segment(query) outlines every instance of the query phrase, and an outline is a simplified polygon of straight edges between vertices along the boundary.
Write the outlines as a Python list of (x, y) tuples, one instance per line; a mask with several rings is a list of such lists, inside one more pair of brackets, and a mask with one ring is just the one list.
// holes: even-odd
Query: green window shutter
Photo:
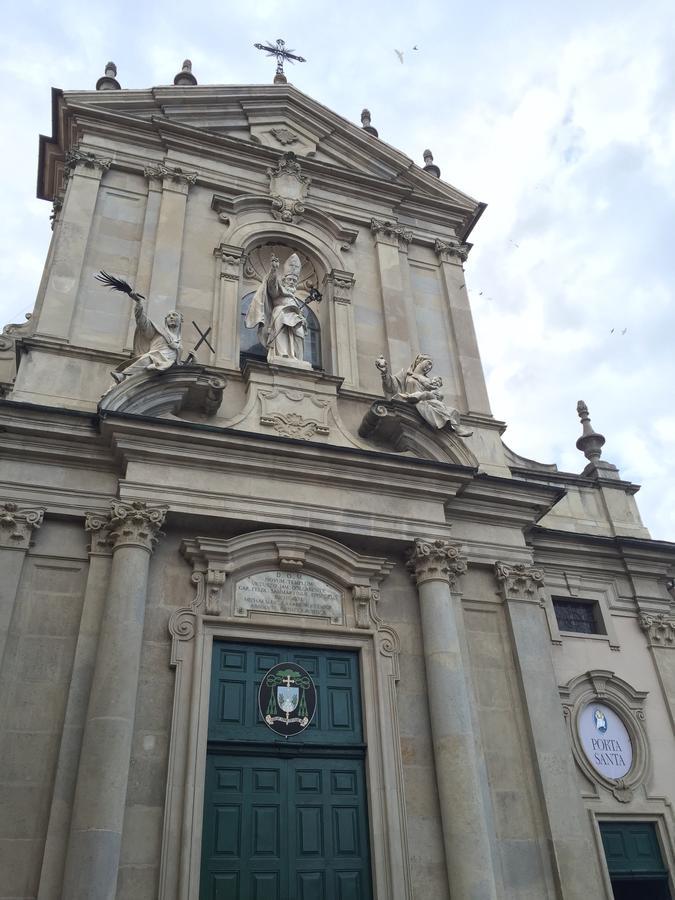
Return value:
[(664, 875), (667, 871), (662, 858), (654, 824), (642, 822), (601, 822), (600, 827), (608, 868), (611, 876), (627, 876)]

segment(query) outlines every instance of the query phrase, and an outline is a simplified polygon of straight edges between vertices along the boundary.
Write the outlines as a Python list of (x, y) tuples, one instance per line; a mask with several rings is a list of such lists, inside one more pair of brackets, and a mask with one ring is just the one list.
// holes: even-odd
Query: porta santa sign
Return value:
[(621, 718), (609, 707), (600, 703), (590, 703), (581, 712), (578, 722), (578, 733), (585, 755), (594, 769), (606, 778), (615, 780), (623, 777), (631, 770), (633, 753), (629, 734)]

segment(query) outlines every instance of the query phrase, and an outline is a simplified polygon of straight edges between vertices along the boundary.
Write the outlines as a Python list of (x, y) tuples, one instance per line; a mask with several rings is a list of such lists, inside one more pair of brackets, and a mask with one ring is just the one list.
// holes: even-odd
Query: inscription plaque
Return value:
[(315, 577), (302, 573), (275, 570), (257, 573), (243, 578), (236, 584), (234, 610), (236, 616), (247, 616), (250, 611), (255, 611), (328, 618), (332, 624), (343, 624), (342, 594), (330, 585)]

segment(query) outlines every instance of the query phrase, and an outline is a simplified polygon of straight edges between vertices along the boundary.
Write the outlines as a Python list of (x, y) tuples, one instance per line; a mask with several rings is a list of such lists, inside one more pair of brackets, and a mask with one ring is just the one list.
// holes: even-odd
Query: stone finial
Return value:
[(96, 91), (115, 90), (119, 90), (122, 88), (116, 78), (117, 74), (117, 68), (115, 63), (110, 61), (105, 65), (104, 75), (99, 78), (96, 83)]
[(424, 171), (437, 178), (440, 178), (440, 168), (433, 163), (433, 153), (428, 149), (426, 149), (423, 154), (424, 164)]
[(376, 137), (379, 137), (378, 131), (371, 125), (371, 114), (368, 109), (364, 108), (361, 113), (361, 121), (363, 130), (364, 130)]
[(582, 424), (582, 435), (576, 442), (576, 447), (584, 454), (591, 464), (597, 463), (601, 456), (602, 448), (605, 443), (605, 438), (602, 434), (596, 433), (591, 425), (588, 408), (585, 402), (580, 400), (577, 404), (577, 412)]
[(184, 86), (188, 85), (193, 86), (198, 84), (197, 80), (192, 71), (192, 64), (191, 60), (187, 59), (183, 61), (182, 70), (175, 75), (173, 83), (178, 86)]

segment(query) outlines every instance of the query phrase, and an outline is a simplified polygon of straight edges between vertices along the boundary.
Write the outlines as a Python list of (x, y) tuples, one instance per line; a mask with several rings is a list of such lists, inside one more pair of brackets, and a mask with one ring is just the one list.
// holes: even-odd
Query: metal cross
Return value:
[(274, 45), (270, 40), (267, 45), (259, 43), (254, 44), (255, 48), (265, 51), (268, 56), (275, 56), (277, 61), (277, 66), (274, 81), (274, 83), (286, 83), (287, 81), (283, 68), (285, 60), (302, 62), (306, 62), (306, 59), (296, 54), (291, 50), (287, 50), (284, 39), (277, 39)]
[(282, 682), (285, 686), (289, 687), (293, 684), (294, 680), (289, 676), (286, 676), (282, 681)]
[(215, 352), (214, 349), (208, 340), (208, 336), (212, 329), (210, 325), (205, 332), (202, 332), (198, 325), (193, 320), (192, 323), (195, 328), (198, 332), (200, 336), (200, 338), (193, 348), (193, 352), (196, 352), (200, 346), (204, 341), (211, 351), (211, 352)]

